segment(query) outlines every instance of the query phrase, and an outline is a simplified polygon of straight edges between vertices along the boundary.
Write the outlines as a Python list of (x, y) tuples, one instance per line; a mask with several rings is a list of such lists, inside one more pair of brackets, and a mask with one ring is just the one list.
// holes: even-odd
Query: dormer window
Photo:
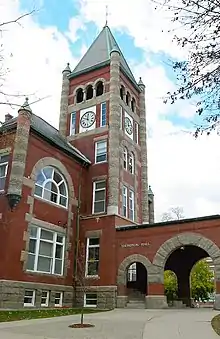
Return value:
[(83, 100), (83, 89), (81, 88), (79, 88), (76, 93), (76, 101), (77, 103), (81, 103)]
[(93, 98), (93, 89), (92, 85), (89, 85), (86, 90), (86, 100), (89, 100)]
[(100, 81), (97, 83), (96, 90), (96, 96), (101, 96), (104, 92), (104, 88), (103, 83), (104, 82)]

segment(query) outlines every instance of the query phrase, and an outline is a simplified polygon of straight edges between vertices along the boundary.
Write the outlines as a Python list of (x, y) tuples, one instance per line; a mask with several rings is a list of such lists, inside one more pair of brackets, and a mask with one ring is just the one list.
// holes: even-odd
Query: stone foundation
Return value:
[(148, 309), (161, 309), (168, 308), (167, 300), (166, 296), (162, 295), (149, 295), (145, 297), (146, 307)]
[(127, 296), (117, 296), (116, 307), (119, 308), (125, 308), (127, 306), (128, 298)]
[(73, 299), (73, 286), (56, 285), (40, 283), (33, 283), (29, 282), (0, 280), (0, 308), (16, 309), (20, 309), (24, 307), (24, 298), (25, 290), (35, 290), (35, 305), (31, 308), (41, 308), (41, 297), (42, 291), (49, 291), (50, 293), (48, 307), (51, 308), (55, 307), (55, 292), (63, 292), (62, 306), (72, 307)]
[(116, 296), (117, 286), (89, 286), (85, 289), (80, 287), (77, 287), (76, 292), (76, 306), (82, 306), (84, 303), (84, 292), (87, 293), (93, 293), (97, 294), (97, 308), (102, 309), (114, 309), (116, 306)]
[(220, 294), (216, 294), (215, 296), (214, 309), (216, 310), (220, 310)]

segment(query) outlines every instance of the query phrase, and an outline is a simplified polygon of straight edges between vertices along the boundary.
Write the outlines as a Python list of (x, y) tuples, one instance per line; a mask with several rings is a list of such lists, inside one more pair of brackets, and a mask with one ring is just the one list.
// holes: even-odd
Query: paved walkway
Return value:
[(37, 320), (33, 320), (8, 323), (0, 323), (0, 338), (5, 339), (71, 339), (75, 338), (80, 339), (169, 339), (219, 339), (211, 327), (210, 321), (217, 312), (207, 309), (173, 310), (130, 310), (132, 309), (120, 310), (118, 309), (110, 312), (99, 313), (85, 316), (85, 322), (96, 324), (94, 328), (86, 329), (72, 329), (67, 327), (72, 323), (79, 321), (79, 316), (70, 316), (55, 318)]

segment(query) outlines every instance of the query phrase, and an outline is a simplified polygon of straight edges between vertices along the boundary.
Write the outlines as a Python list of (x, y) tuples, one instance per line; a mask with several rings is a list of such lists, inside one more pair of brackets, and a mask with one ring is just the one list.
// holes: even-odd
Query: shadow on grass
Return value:
[(220, 315), (218, 315), (214, 317), (211, 322), (213, 328), (216, 333), (220, 336)]

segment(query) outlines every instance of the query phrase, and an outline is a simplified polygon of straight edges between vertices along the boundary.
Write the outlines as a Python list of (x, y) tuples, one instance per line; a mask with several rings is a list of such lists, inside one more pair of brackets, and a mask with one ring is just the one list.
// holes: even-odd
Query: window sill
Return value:
[(62, 278), (60, 279), (64, 278), (64, 275), (54, 274), (53, 273), (41, 272), (37, 271), (25, 270), (26, 274), (33, 275), (38, 275), (51, 277), (60, 278)]
[(35, 199), (48, 204), (55, 207), (60, 208), (64, 210), (68, 211), (68, 207), (63, 206), (55, 203), (48, 200), (46, 200), (38, 196), (34, 195), (34, 199)]
[(109, 162), (106, 160), (106, 161), (96, 162), (92, 165), (106, 164)]
[(91, 276), (93, 275), (90, 276), (88, 275), (84, 277), (87, 279), (99, 280), (100, 278), (100, 276), (96, 275)]
[(90, 305), (84, 304), (84, 307), (87, 308), (97, 308), (97, 305)]

